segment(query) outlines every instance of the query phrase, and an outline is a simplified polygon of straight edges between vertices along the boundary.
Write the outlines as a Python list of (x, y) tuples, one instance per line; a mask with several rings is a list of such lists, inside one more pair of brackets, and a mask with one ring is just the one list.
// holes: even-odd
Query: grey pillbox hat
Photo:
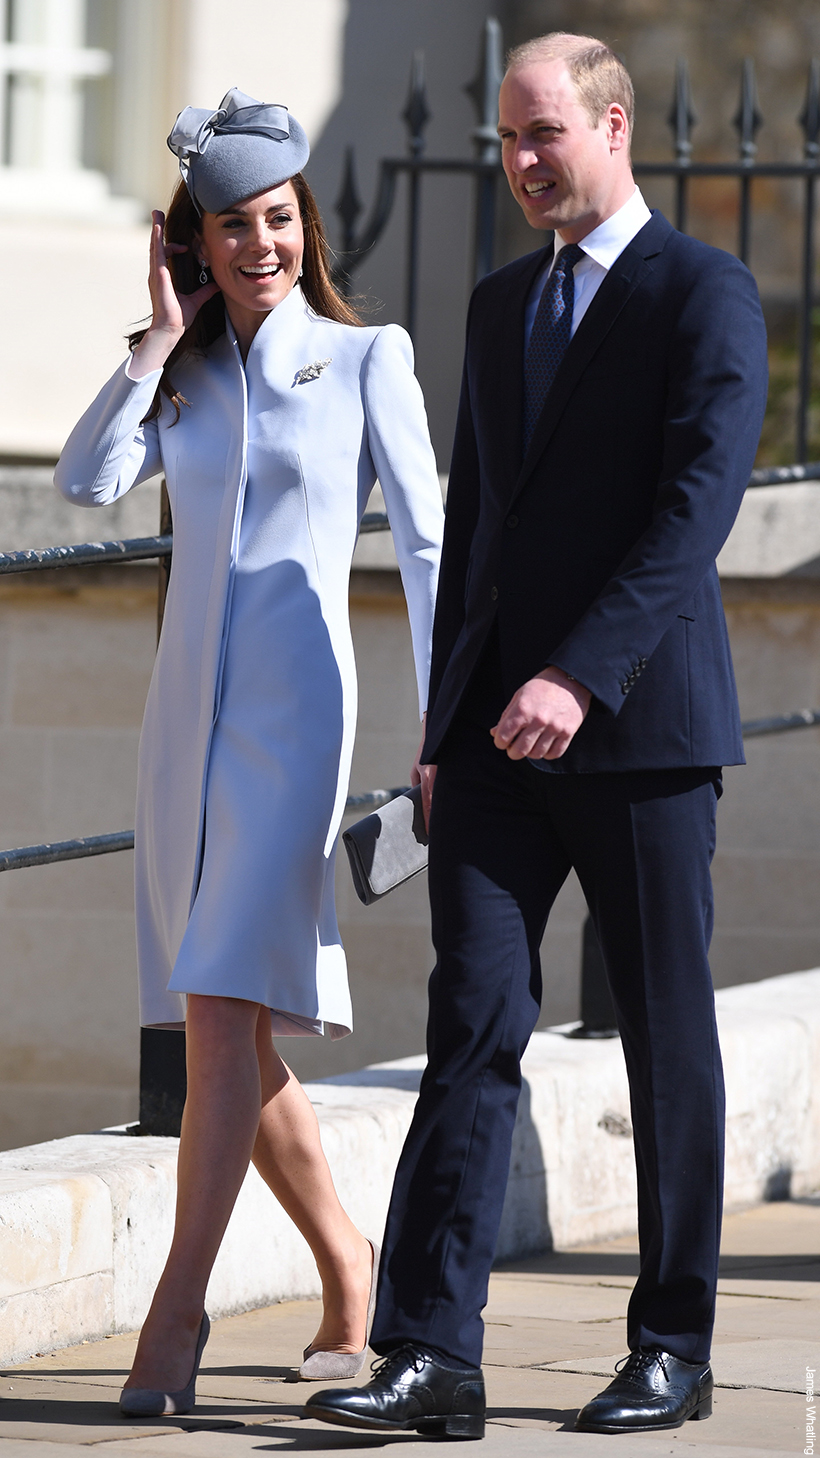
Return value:
[(281, 185), (304, 167), (309, 157), (309, 145), (304, 131), (284, 106), (259, 102), (233, 87), (223, 99), (218, 110), (212, 113), (202, 108), (187, 107), (179, 115), (167, 140), (169, 148), (179, 159), (180, 171), (197, 210), (219, 213), (245, 198)]

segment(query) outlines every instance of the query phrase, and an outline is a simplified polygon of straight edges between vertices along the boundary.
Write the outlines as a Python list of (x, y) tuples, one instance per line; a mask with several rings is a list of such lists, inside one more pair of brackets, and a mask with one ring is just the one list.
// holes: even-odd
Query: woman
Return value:
[(143, 1025), (187, 1029), (188, 1091), (180, 1141), (177, 1215), (171, 1251), (143, 1329), (120, 1406), (127, 1415), (190, 1411), (208, 1323), (203, 1307), (208, 1277), (250, 1158), (311, 1245), (322, 1280), (324, 1318), (300, 1373), (307, 1377), (353, 1376), (363, 1364), (377, 1253), (352, 1224), (336, 1197), (312, 1107), (272, 1043), (272, 1036), (345, 1036), (352, 1026), (346, 968), (332, 900), (335, 844), (346, 795), (356, 714), (355, 672), (347, 609), (348, 577), (359, 521), (377, 475), (385, 495), (407, 597), (423, 708), (443, 510), (410, 343), (397, 327), (363, 328), (330, 282), (322, 223), (301, 170), (309, 154), (304, 132), (283, 107), (262, 105), (234, 89), (216, 113), (186, 108), (168, 139), (183, 174), (167, 218), (154, 212), (149, 283), (154, 312), (148, 329), (131, 340), (133, 352), (74, 429), (56, 471), (58, 489), (81, 506), (110, 503), (143, 479), (165, 472), (174, 520), (173, 568), (140, 745), (136, 853), (136, 908)]

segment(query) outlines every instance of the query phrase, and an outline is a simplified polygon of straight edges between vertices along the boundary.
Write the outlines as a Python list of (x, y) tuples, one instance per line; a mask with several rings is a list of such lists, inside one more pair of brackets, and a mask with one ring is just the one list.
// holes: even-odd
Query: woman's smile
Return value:
[(227, 309), (241, 346), (246, 350), (265, 314), (277, 306), (290, 293), (298, 279), (304, 253), (304, 232), (296, 193), (291, 181), (246, 199), (218, 214), (204, 212), (198, 244), (200, 255), (210, 269), (214, 281), (222, 291)]

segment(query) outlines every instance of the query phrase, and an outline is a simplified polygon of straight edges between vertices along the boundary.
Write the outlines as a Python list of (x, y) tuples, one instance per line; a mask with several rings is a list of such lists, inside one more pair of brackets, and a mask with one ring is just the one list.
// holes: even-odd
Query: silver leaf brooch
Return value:
[(331, 364), (333, 358), (325, 358), (327, 359), (318, 360), (304, 367), (297, 372), (294, 378), (294, 385), (298, 385), (306, 383), (319, 378), (320, 374)]

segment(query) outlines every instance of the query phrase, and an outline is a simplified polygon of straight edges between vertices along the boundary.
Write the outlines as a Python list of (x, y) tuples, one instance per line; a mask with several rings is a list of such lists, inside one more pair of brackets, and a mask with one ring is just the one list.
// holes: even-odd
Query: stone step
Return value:
[[(75, 1343), (135, 1329), (142, 1321), (168, 1249), (173, 1221), (177, 1140), (131, 1137), (121, 1129), (63, 1139), (0, 1154), (0, 1363), (10, 1363)], [(497, 1254), (500, 1260), (607, 1239), (635, 1229), (635, 1184), (625, 1070), (619, 1041), (577, 1041), (552, 1030), (534, 1034), (524, 1061), (525, 1082), (516, 1129), (510, 1178)], [(820, 1088), (811, 1073), (820, 1065), (820, 968), (723, 990), (716, 995), (727, 1086), (726, 1208), (740, 1208), (767, 1199), (804, 1195), (820, 1187)], [(395, 1164), (410, 1121), (423, 1057), (388, 1062), (307, 1086), (320, 1120), (323, 1141), (342, 1201), (362, 1231), (378, 1239), (383, 1226)], [(214, 1317), (319, 1294), (318, 1276), (308, 1248), (253, 1168), (246, 1178), (208, 1287), (208, 1309)]]

